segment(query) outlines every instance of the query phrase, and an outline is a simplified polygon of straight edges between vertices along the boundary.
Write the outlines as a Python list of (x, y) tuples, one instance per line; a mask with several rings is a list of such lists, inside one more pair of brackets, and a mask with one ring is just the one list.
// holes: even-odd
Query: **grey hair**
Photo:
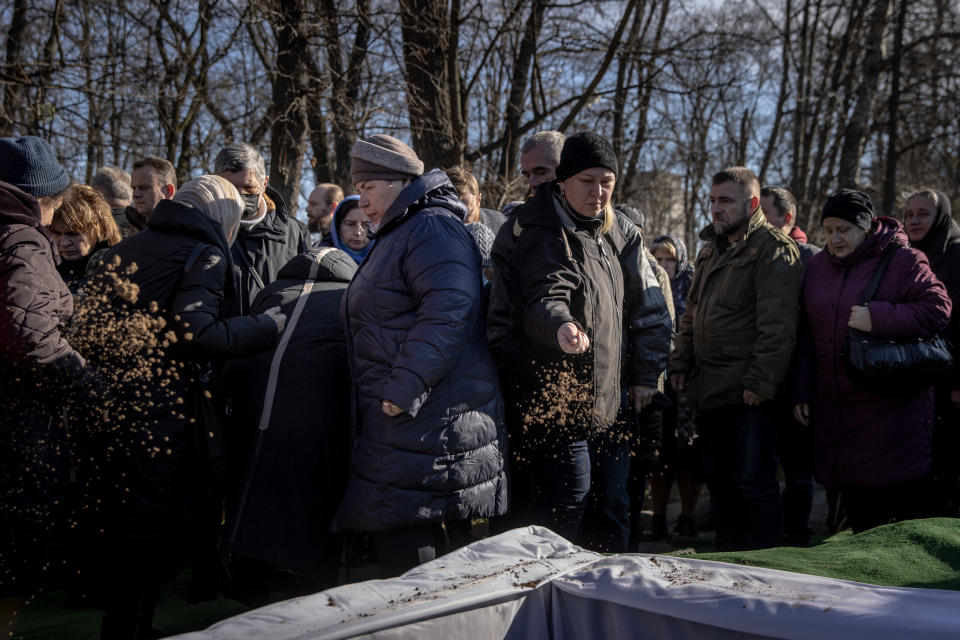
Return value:
[(102, 166), (92, 178), (90, 186), (104, 194), (105, 198), (110, 201), (119, 200), (132, 200), (133, 195), (130, 175), (121, 168), (113, 166)]
[(525, 153), (529, 152), (536, 146), (542, 144), (549, 147), (557, 165), (560, 161), (561, 151), (565, 141), (565, 135), (558, 131), (548, 130), (535, 133), (530, 136), (523, 142), (520, 152)]
[(239, 142), (228, 145), (219, 151), (215, 159), (214, 168), (215, 173), (230, 172), (236, 172), (254, 169), (257, 176), (262, 183), (266, 178), (265, 161), (260, 153), (252, 146), (245, 143)]

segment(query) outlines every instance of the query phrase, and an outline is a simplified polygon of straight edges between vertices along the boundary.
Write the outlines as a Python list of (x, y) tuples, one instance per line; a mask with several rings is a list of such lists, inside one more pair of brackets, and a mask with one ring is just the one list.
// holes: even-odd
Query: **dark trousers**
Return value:
[(568, 540), (577, 540), (587, 502), (591, 478), (591, 469), (589, 447), (585, 439), (571, 442), (556, 442), (539, 445), (536, 450), (524, 454), (527, 458), (523, 465), (525, 472), (518, 475), (527, 483), (526, 496), (528, 500), (525, 512), (515, 514), (523, 525), (538, 525), (546, 527)]
[(376, 532), (373, 537), (382, 578), (395, 577), (421, 564), (435, 559), (437, 555), (437, 548), (440, 544), (442, 532), (439, 523), (412, 526)]
[(794, 418), (788, 402), (777, 403), (777, 412), (780, 423), (778, 447), (778, 455), (785, 481), (783, 495), (785, 532), (788, 537), (795, 540), (807, 539), (810, 535), (809, 521), (813, 502), (814, 486), (813, 467), (814, 451), (812, 426), (801, 425)]
[(591, 550), (610, 553), (622, 553), (627, 551), (630, 533), (630, 521), (629, 516), (631, 497), (628, 492), (628, 481), (631, 470), (631, 449), (629, 436), (618, 422), (612, 429), (589, 440), (590, 476), (590, 489), (581, 529), (579, 544)]
[(872, 488), (849, 486), (840, 488), (840, 497), (846, 511), (847, 521), (854, 533), (859, 533), (868, 529), (898, 521), (933, 516), (935, 510), (932, 505), (934, 482), (928, 477), (886, 487)]
[(778, 463), (776, 451), (778, 431), (774, 404), (764, 403), (758, 407), (738, 405), (700, 412), (698, 419), (699, 447), (704, 475), (716, 504), (718, 521), (716, 537), (717, 549), (723, 551), (766, 548), (779, 545), (783, 534), (783, 509), (777, 476)]

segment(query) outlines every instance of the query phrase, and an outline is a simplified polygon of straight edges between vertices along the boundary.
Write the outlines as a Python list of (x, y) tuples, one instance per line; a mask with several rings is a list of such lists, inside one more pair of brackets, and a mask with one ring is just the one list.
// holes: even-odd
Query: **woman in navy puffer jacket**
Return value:
[(334, 523), (335, 531), (373, 531), (383, 575), (394, 575), (435, 557), (437, 524), (503, 514), (506, 510), (505, 435), (502, 400), (493, 362), (487, 350), (482, 315), (482, 290), (479, 252), (462, 221), (467, 212), (445, 174), (437, 169), (422, 175), (423, 164), (409, 146), (389, 136), (378, 135), (357, 142), (351, 151), (351, 176), (360, 193), (359, 206), (370, 219), (377, 243), (355, 274), (342, 303), (353, 380), (354, 430), (348, 486)]

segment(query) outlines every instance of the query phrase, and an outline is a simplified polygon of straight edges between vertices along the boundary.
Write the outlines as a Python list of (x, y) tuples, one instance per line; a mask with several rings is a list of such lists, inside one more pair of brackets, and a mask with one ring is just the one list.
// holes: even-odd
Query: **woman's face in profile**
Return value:
[(616, 181), (616, 176), (611, 170), (600, 167), (595, 167), (583, 171), (559, 183), (563, 194), (573, 210), (585, 217), (595, 217), (603, 212), (609, 204)]
[(827, 250), (836, 257), (844, 257), (848, 255), (860, 245), (867, 236), (867, 231), (849, 221), (833, 217), (828, 217), (823, 220), (822, 226), (826, 239)]

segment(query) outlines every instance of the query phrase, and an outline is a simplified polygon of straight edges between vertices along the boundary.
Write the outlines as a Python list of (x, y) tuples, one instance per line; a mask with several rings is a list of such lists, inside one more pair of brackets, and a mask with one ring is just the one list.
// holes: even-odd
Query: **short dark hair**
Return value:
[(146, 167), (153, 169), (160, 180), (160, 186), (171, 184), (175, 187), (177, 187), (176, 173), (174, 167), (171, 162), (163, 158), (152, 156), (148, 156), (134, 162), (132, 169), (135, 170)]
[(759, 196), (760, 190), (760, 183), (758, 178), (754, 172), (747, 168), (742, 166), (732, 166), (726, 168), (715, 174), (712, 179), (712, 184), (716, 185), (728, 182), (734, 182), (740, 184), (744, 190), (744, 194), (748, 196), (755, 195)]
[(760, 192), (761, 197), (771, 197), (773, 200), (773, 205), (781, 216), (783, 216), (789, 213), (796, 221), (797, 205), (796, 200), (790, 191), (784, 188), (778, 187), (763, 187)]

